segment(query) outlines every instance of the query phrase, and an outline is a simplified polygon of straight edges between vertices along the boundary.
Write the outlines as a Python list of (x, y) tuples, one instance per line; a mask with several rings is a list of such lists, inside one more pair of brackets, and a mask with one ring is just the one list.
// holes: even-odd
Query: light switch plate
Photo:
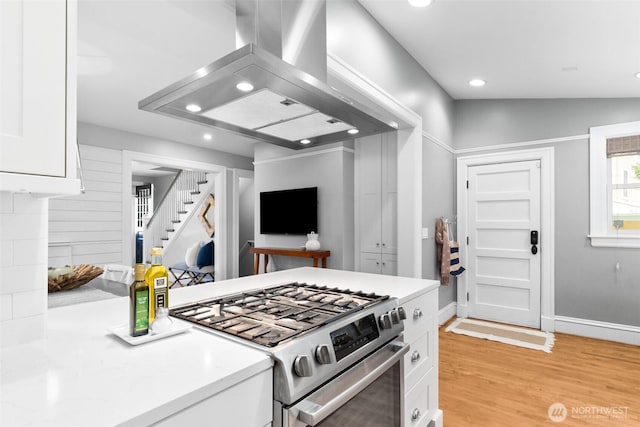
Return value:
[(429, 237), (429, 228), (425, 227), (421, 229), (421, 235), (422, 239), (428, 239)]

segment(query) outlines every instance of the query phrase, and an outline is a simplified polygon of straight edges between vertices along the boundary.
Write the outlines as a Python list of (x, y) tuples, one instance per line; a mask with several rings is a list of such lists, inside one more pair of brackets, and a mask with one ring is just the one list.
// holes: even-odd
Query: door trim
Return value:
[[(457, 157), (457, 234), (461, 242), (460, 249), (460, 255), (463, 265), (468, 258), (468, 250), (463, 237), (468, 235), (467, 223), (468, 219), (468, 205), (466, 183), (468, 179), (468, 169), (473, 166), (534, 160), (539, 160), (541, 164), (540, 186), (541, 220), (540, 235), (544, 245), (540, 252), (541, 256), (541, 317), (540, 322), (541, 330), (553, 332), (555, 328), (555, 277), (554, 273), (555, 255), (555, 224), (554, 147), (547, 147), (538, 149), (509, 151), (486, 154)], [(468, 308), (466, 297), (468, 291), (467, 274), (458, 275), (457, 286), (457, 317), (468, 318)], [(469, 264), (466, 269), (473, 268)]]
[[(138, 161), (155, 164), (161, 166), (171, 167), (185, 169), (193, 169), (202, 170), (214, 174), (219, 175), (227, 169), (226, 167), (209, 163), (154, 154), (127, 150), (122, 150), (122, 228), (123, 250), (122, 255), (123, 263), (126, 265), (135, 261), (134, 253), (135, 253), (134, 224), (132, 212), (132, 199), (131, 195), (132, 181), (132, 161)], [(221, 280), (227, 276), (228, 270), (222, 262), (217, 263), (219, 255), (216, 251), (216, 279)], [(218, 228), (216, 238), (216, 245), (218, 245), (220, 240), (224, 240), (223, 236), (227, 234), (228, 224), (223, 227)], [(220, 206), (227, 206), (226, 195), (215, 196)], [(216, 224), (224, 224), (217, 219), (216, 217)], [(218, 272), (220, 275), (218, 279)]]

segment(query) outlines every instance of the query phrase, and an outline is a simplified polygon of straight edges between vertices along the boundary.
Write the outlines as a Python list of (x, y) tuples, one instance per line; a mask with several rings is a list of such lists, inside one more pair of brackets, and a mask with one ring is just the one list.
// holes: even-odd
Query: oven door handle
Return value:
[[(298, 419), (307, 425), (314, 426), (329, 416), (376, 380), (402, 358), (409, 350), (409, 344), (399, 341), (393, 341), (368, 357), (360, 363), (332, 381), (331, 385), (334, 389), (341, 390), (336, 396), (322, 404), (312, 400), (313, 395), (297, 403), (294, 408), (298, 410)], [(360, 369), (367, 374), (354, 381), (349, 374)]]

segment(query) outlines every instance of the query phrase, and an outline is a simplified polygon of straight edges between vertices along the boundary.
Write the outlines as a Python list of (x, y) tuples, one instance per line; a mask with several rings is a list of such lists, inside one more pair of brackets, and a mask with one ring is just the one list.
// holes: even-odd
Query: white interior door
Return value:
[(539, 245), (545, 237), (538, 235), (538, 245), (532, 245), (532, 231), (540, 232), (540, 160), (474, 166), (468, 167), (468, 231), (469, 239), (468, 304), (470, 317), (538, 328), (540, 327), (540, 282), (541, 272), (540, 251), (545, 249)]

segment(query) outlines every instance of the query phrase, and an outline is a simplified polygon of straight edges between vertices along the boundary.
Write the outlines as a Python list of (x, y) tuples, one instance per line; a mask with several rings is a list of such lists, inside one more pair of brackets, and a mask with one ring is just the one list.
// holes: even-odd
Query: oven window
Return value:
[(331, 415), (317, 425), (324, 427), (399, 427), (401, 423), (401, 380), (400, 363), (398, 362), (375, 381)]

